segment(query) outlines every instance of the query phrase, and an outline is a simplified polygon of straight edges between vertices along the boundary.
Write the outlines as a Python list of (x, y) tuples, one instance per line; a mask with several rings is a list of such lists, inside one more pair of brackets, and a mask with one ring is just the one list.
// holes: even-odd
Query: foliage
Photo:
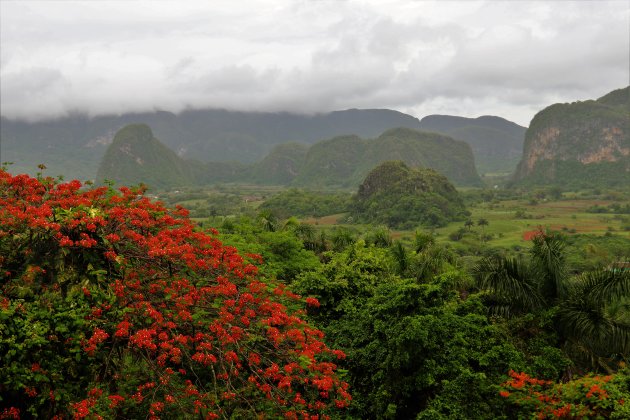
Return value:
[(566, 382), (555, 383), (551, 381), (538, 379), (530, 376), (523, 372), (509, 371), (510, 379), (501, 385), (500, 395), (511, 403), (514, 407), (510, 414), (515, 417), (533, 417), (539, 419), (556, 418), (628, 418), (630, 414), (630, 407), (627, 400), (630, 395), (630, 378), (627, 371), (621, 371), (617, 374), (605, 376), (589, 375)]
[[(222, 245), (214, 233), (197, 232), (183, 209), (170, 210), (144, 197), (139, 189), (120, 188), (119, 192), (105, 187), (83, 190), (80, 182), (59, 183), (51, 178), (33, 178), (0, 171), (0, 352), (4, 357), (0, 370), (0, 400), (8, 413), (45, 417), (189, 418), (196, 416), (211, 418), (324, 415), (347, 405), (350, 400), (346, 384), (337, 377), (335, 360), (345, 357), (342, 352), (330, 349), (322, 340), (324, 334), (302, 320), (302, 300), (279, 284), (262, 281), (253, 262), (261, 260), (259, 255), (240, 256), (234, 247)], [(307, 304), (318, 306), (316, 299), (306, 299)]]
[(625, 151), (630, 145), (630, 115), (628, 111), (628, 93), (630, 86), (621, 90), (614, 91), (596, 101), (592, 100), (567, 104), (554, 104), (536, 114), (530, 124), (525, 136), (523, 159), (516, 171), (514, 181), (521, 185), (544, 185), (555, 184), (574, 188), (590, 186), (624, 186), (629, 184), (630, 178), (628, 171), (630, 160)]
[(284, 219), (290, 216), (307, 217), (311, 216), (318, 217), (333, 214), (342, 213), (347, 211), (350, 203), (350, 194), (344, 193), (328, 193), (302, 190), (291, 188), (276, 195), (266, 200), (258, 209), (264, 210), (269, 210), (280, 218)]
[[(323, 327), (328, 337), (349, 356), (342, 364), (348, 371), (354, 398), (350, 413), (358, 418), (489, 418), (501, 413), (504, 402), (497, 394), (496, 385), (510, 367), (524, 366), (524, 358), (507, 340), (502, 328), (489, 323), (480, 300), (476, 296), (460, 303), (457, 288), (466, 282), (466, 275), (448, 265), (437, 265), (418, 279), (399, 277), (395, 272), (400, 272), (396, 257), (386, 249), (368, 245), (360, 241), (340, 253), (329, 254), (329, 260), (318, 270), (299, 276), (292, 288), (298, 292), (316, 297), (322, 306), (309, 309), (309, 314)], [(423, 258), (411, 252), (407, 257), (412, 263)], [(432, 246), (428, 245), (421, 251), (427, 259)]]
[(463, 218), (466, 212), (463, 202), (455, 189), (445, 177), (430, 169), (411, 169), (402, 162), (385, 162), (371, 171), (359, 187), (358, 193), (354, 198), (351, 214), (354, 220), (361, 222), (384, 224), (390, 227), (403, 228), (411, 228), (418, 225), (435, 226), (442, 226), (450, 221)]
[(577, 273), (590, 270), (606, 267), (612, 262), (619, 261), (624, 261), (630, 259), (630, 238), (619, 236), (604, 237), (606, 236), (584, 235), (579, 234), (577, 235), (571, 235), (566, 238), (567, 246), (567, 261), (573, 272)]
[(484, 259), (474, 268), (478, 285), (489, 293), (487, 302), (493, 314), (508, 317), (525, 313), (540, 313), (551, 308), (555, 308), (553, 329), (559, 334), (563, 348), (579, 366), (608, 369), (617, 362), (630, 356), (630, 312), (628, 304), (630, 297), (630, 272), (618, 270), (604, 270), (585, 273), (576, 278), (569, 278), (564, 253), (564, 240), (557, 234), (541, 234), (534, 238), (529, 260), (497, 256)]
[(245, 216), (233, 222), (230, 218), (231, 232), (222, 236), (223, 242), (235, 247), (245, 253), (252, 253), (261, 255), (266, 264), (259, 265), (259, 271), (267, 277), (280, 279), (283, 283), (291, 283), (298, 274), (316, 269), (319, 265), (319, 260), (309, 247), (309, 244), (315, 246), (317, 241), (314, 237), (310, 243), (300, 237), (298, 233), (307, 230), (301, 225), (286, 229), (270, 231), (260, 223), (254, 223)]

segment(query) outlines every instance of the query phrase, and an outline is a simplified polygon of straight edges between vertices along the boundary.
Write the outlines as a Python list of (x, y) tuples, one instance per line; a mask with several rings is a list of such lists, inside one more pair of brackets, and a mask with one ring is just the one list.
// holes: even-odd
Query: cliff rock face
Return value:
[(609, 186), (630, 183), (630, 87), (614, 91), (599, 99), (567, 104), (555, 104), (538, 113), (534, 118), (525, 136), (523, 156), (514, 176), (515, 183), (534, 184), (556, 184), (576, 186)]

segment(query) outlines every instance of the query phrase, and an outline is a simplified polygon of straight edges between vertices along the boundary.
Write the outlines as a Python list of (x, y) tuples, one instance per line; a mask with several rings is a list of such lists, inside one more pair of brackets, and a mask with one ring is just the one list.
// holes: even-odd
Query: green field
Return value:
[[(480, 249), (490, 247), (517, 250), (527, 246), (529, 242), (524, 236), (528, 232), (543, 230), (560, 231), (567, 235), (578, 234), (600, 236), (613, 236), (630, 239), (630, 214), (598, 213), (591, 212), (594, 207), (604, 208), (615, 203), (622, 206), (628, 206), (630, 202), (624, 193), (590, 195), (585, 192), (565, 193), (559, 199), (544, 198), (532, 199), (531, 195), (523, 194), (522, 198), (478, 200), (468, 206), (472, 225), (465, 226), (465, 221), (453, 222), (441, 228), (430, 228), (419, 226), (415, 229), (390, 231), (392, 238), (407, 240), (413, 238), (416, 230), (433, 231), (439, 243), (452, 243), (456, 248)], [(223, 218), (243, 215), (253, 217), (257, 214), (259, 206), (267, 199), (284, 190), (282, 187), (230, 184), (207, 188), (165, 192), (158, 197), (171, 205), (178, 204), (190, 209), (192, 218), (199, 223), (207, 222), (220, 228)], [(318, 231), (343, 226), (359, 233), (374, 228), (368, 225), (348, 224), (346, 212), (318, 217), (302, 217), (300, 221), (313, 225)], [(471, 195), (482, 191), (468, 188), (461, 192)], [(483, 218), (488, 223), (482, 227), (477, 223)], [(464, 232), (461, 238), (454, 239), (456, 232)], [(229, 203), (221, 206), (222, 201)]]
[[(550, 201), (538, 204), (530, 204), (522, 200), (501, 201), (497, 204), (484, 204), (470, 208), (471, 214), (471, 220), (476, 223), (471, 230), (481, 233), (492, 235), (491, 241), (494, 246), (507, 247), (525, 243), (523, 236), (526, 232), (541, 229), (561, 230), (568, 234), (575, 233), (598, 235), (604, 235), (610, 232), (630, 238), (630, 232), (622, 230), (628, 225), (628, 216), (610, 214), (590, 213), (586, 210), (596, 205), (607, 206), (613, 201), (595, 200), (566, 200)], [(448, 235), (463, 227), (463, 223), (451, 223), (447, 227), (435, 229), (440, 239), (444, 241), (448, 240)], [(484, 227), (477, 226), (477, 221), (482, 218), (488, 220), (488, 225)]]

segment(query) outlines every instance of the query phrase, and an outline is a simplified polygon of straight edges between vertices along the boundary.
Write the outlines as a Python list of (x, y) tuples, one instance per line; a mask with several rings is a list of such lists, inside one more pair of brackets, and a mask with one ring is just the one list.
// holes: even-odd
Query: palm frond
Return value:
[(483, 259), (474, 269), (473, 272), (480, 288), (487, 290), (495, 295), (499, 300), (509, 301), (513, 308), (523, 311), (530, 311), (539, 307), (543, 304), (543, 300), (538, 291), (538, 287), (531, 277), (531, 273), (529, 268), (523, 261), (513, 258), (500, 257), (496, 256)]
[(533, 240), (533, 246), (530, 251), (532, 259), (533, 266), (540, 284), (542, 295), (552, 300), (566, 296), (566, 280), (567, 276), (566, 259), (564, 254), (565, 244), (564, 240), (557, 234), (551, 234), (549, 235), (538, 235)]
[(618, 306), (613, 312), (593, 295), (580, 294), (564, 301), (558, 312), (558, 327), (566, 338), (579, 344), (595, 356), (608, 357), (615, 355), (626, 357), (630, 354), (630, 324), (627, 313), (620, 311)]
[(570, 294), (574, 296), (579, 295), (589, 296), (593, 299), (604, 304), (609, 304), (626, 298), (630, 298), (630, 271), (597, 270), (597, 271), (588, 272), (577, 278), (570, 286)]

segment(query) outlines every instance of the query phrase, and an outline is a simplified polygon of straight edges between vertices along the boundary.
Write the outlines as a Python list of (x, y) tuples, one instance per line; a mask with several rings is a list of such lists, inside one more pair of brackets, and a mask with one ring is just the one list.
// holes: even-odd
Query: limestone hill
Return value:
[(611, 92), (597, 100), (551, 105), (537, 114), (532, 121), (525, 138), (523, 157), (514, 176), (514, 183), (522, 185), (554, 184), (575, 187), (593, 186), (598, 187), (630, 185), (630, 87)]
[(352, 206), (351, 217), (357, 222), (377, 224), (384, 224), (393, 228), (413, 228), (419, 225), (430, 226), (442, 226), (450, 221), (463, 219), (467, 214), (463, 201), (454, 187), (444, 176), (431, 169), (419, 169), (409, 168), (403, 161), (388, 161), (371, 170), (359, 187)]

